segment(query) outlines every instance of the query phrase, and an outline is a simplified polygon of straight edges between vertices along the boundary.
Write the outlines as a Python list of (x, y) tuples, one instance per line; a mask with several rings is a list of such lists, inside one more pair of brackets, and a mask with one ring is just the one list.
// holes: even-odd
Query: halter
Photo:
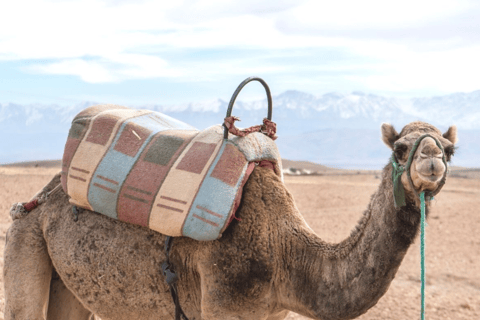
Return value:
[[(430, 201), (441, 189), (446, 182), (447, 168), (447, 164), (443, 147), (436, 138), (429, 134), (424, 134), (417, 139), (409, 155), (407, 162), (405, 166), (399, 164), (396, 159), (394, 153), (392, 154), (391, 161), (393, 169), (392, 174), (395, 205), (397, 208), (406, 205), (405, 192), (403, 185), (401, 182), (401, 176), (405, 170), (407, 171), (407, 175), (411, 189), (420, 200), (421, 217), (420, 220), (420, 232), (421, 274), (421, 320), (425, 320), (425, 286), (426, 282), (425, 280), (426, 276), (425, 271), (425, 200)], [(419, 194), (414, 187), (410, 172), (410, 170), (414, 155), (421, 141), (427, 137), (431, 137), (436, 143), (443, 153), (442, 159), (445, 166), (445, 171), (439, 185), (435, 191), (423, 191)]]
[(413, 184), (413, 179), (412, 181), (410, 170), (414, 155), (420, 143), (423, 139), (427, 137), (431, 137), (436, 143), (443, 153), (442, 160), (445, 166), (445, 171), (443, 176), (439, 183), (439, 185), (435, 191), (425, 191), (426, 200), (429, 201), (438, 193), (446, 182), (447, 168), (447, 164), (443, 147), (437, 139), (433, 136), (429, 134), (424, 134), (417, 139), (409, 154), (409, 156), (406, 165), (400, 165), (396, 159), (395, 154), (396, 153), (392, 153), (391, 159), (392, 167), (393, 167), (392, 174), (394, 193), (395, 207), (401, 207), (406, 205), (406, 199), (404, 186), (401, 182), (401, 177), (404, 171), (406, 171), (409, 183), (411, 188), (417, 197), (420, 198), (419, 194), (416, 190)]

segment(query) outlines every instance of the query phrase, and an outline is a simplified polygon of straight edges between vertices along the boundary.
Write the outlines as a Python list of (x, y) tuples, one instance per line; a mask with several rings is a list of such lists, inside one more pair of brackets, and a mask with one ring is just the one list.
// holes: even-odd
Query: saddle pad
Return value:
[(253, 133), (243, 137), (230, 136), (228, 140), (223, 139), (223, 127), (219, 125), (200, 131), (189, 125), (163, 114), (149, 110), (139, 110), (111, 105), (101, 105), (85, 109), (74, 118), (66, 144), (62, 164), (62, 185), (72, 204), (106, 215), (114, 219), (146, 227), (169, 236), (186, 236), (198, 240), (213, 240), (219, 238), (232, 219), (241, 199), (242, 188), (256, 163), (266, 160), (273, 162), (275, 172), (283, 179), (279, 154), (274, 141), (261, 133)]

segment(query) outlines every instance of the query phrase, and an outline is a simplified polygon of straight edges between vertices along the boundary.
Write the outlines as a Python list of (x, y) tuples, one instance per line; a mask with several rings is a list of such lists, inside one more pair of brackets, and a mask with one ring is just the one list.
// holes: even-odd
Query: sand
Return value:
[[(430, 320), (465, 319), (480, 319), (480, 220), (478, 215), (480, 206), (480, 179), (472, 179), (451, 177), (444, 188), (434, 201), (426, 232), (426, 259), (427, 277), (426, 300), (426, 318)], [(298, 207), (311, 227), (326, 241), (337, 242), (347, 237), (358, 220), (378, 185), (379, 181), (375, 174), (344, 174), (340, 175), (306, 176), (286, 176), (285, 180), (287, 187), (295, 197)], [(419, 319), (420, 311), (420, 267), (419, 238), (410, 249), (387, 293), (381, 299), (378, 304), (358, 319), (366, 320), (381, 319), (404, 320)], [(11, 222), (8, 212), (12, 203), (27, 201), (59, 171), (59, 167), (0, 167), (0, 247), (3, 252), (6, 232)], [(0, 289), (0, 319), (3, 319), (4, 300), (3, 277)], [(309, 319), (292, 312), (287, 319)], [(0, 264), (3, 270), (3, 253)]]

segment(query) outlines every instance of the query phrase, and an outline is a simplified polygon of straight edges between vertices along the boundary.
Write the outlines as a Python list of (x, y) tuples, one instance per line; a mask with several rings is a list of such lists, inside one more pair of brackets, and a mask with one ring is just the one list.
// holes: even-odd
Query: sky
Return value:
[[(414, 0), (393, 1), (377, 0), (337, 0), (333, 1), (275, 0), (262, 1), (192, 0), (159, 1), (139, 0), (16, 0), (0, 2), (0, 103), (45, 103), (68, 104), (90, 101), (131, 105), (154, 104), (177, 104), (218, 99), (228, 100), (239, 83), (248, 76), (260, 76), (267, 81), (274, 95), (290, 90), (298, 90), (318, 95), (330, 92), (348, 93), (358, 91), (393, 97), (422, 97), (480, 90), (480, 1)], [(264, 98), (264, 92), (260, 84), (248, 86), (241, 96), (244, 100)]]

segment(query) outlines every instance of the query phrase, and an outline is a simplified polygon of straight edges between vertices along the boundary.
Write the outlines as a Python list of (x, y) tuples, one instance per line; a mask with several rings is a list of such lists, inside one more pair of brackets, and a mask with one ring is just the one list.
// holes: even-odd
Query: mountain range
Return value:
[[(306, 160), (331, 166), (351, 168), (377, 169), (386, 164), (391, 151), (380, 140), (380, 126), (382, 122), (390, 122), (400, 131), (403, 126), (411, 121), (420, 120), (431, 123), (443, 131), (453, 124), (457, 125), (459, 133), (459, 148), (452, 164), (460, 166), (477, 167), (480, 154), (480, 90), (469, 93), (461, 93), (425, 98), (401, 99), (356, 92), (348, 94), (330, 93), (318, 96), (298, 91), (287, 91), (273, 97), (273, 121), (277, 123), (277, 144), (283, 158), (295, 160)], [(74, 105), (56, 105), (34, 104), (24, 105), (12, 103), (0, 104), (0, 163), (61, 158), (71, 120), (80, 110), (98, 103), (92, 102), (84, 102)], [(216, 100), (178, 105), (139, 105), (130, 107), (155, 110), (169, 115), (201, 129), (222, 122), (229, 102), (221, 99)], [(267, 103), (265, 99), (254, 101), (236, 101), (232, 114), (242, 119), (238, 126), (246, 127), (260, 123), (267, 114)]]

